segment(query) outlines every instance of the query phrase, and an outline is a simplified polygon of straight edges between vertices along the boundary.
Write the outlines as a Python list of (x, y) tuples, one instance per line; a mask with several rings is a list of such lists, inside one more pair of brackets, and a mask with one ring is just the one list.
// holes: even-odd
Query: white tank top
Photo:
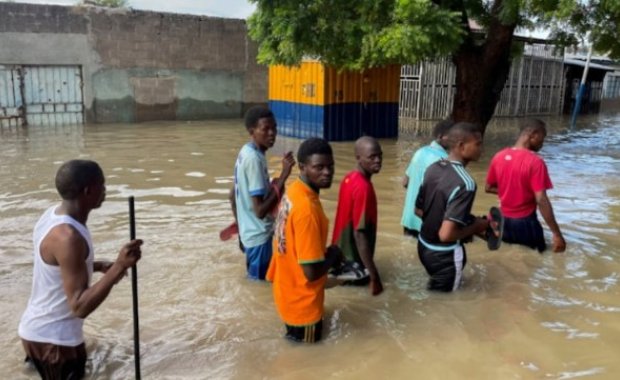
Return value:
[(47, 210), (38, 221), (33, 231), (34, 253), (32, 292), (26, 309), (21, 319), (18, 330), (19, 336), (25, 340), (65, 346), (76, 346), (84, 342), (82, 329), (83, 325), (83, 319), (75, 317), (71, 312), (64, 289), (59, 266), (49, 265), (41, 258), (40, 247), (41, 243), (53, 227), (63, 224), (68, 224), (74, 227), (85, 239), (89, 248), (88, 256), (86, 262), (88, 273), (88, 284), (90, 285), (93, 270), (94, 254), (90, 232), (84, 225), (67, 215), (56, 215), (57, 205)]

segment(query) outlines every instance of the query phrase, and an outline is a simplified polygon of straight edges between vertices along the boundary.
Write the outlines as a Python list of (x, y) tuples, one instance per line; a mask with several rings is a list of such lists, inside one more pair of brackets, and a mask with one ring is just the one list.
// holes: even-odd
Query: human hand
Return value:
[(287, 151), (284, 155), (282, 159), (282, 172), (281, 176), (285, 179), (291, 174), (292, 168), (293, 168), (295, 164), (295, 160), (292, 151)]
[(138, 239), (130, 241), (123, 246), (120, 251), (117, 258), (116, 263), (120, 265), (124, 269), (129, 268), (136, 264), (141, 257), (141, 245), (143, 244), (143, 240)]
[(552, 239), (552, 250), (557, 253), (564, 252), (566, 248), (566, 243), (562, 235), (560, 234), (553, 234)]
[(333, 244), (328, 247), (326, 251), (326, 260), (331, 261), (332, 263), (331, 267), (336, 266), (343, 262), (344, 258), (341, 249), (337, 245)]
[(476, 217), (474, 221), (475, 229), (475, 234), (484, 236), (485, 233), (489, 226), (489, 220), (485, 218)]

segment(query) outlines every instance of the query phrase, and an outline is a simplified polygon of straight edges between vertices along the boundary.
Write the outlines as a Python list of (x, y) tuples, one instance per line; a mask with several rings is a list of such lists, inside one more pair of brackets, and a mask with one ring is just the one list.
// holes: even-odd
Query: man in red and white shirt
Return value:
[(346, 283), (350, 285), (369, 285), (371, 294), (378, 295), (384, 290), (374, 259), (376, 243), (378, 213), (377, 208), (377, 199), (371, 179), (372, 175), (377, 174), (381, 170), (383, 154), (380, 144), (377, 140), (369, 136), (363, 136), (356, 141), (355, 146), (356, 167), (344, 177), (340, 186), (337, 209), (332, 237), (332, 243), (339, 247), (347, 261), (357, 263), (368, 271), (370, 277)]
[(546, 247), (542, 228), (536, 213), (537, 207), (552, 233), (552, 248), (554, 252), (564, 252), (566, 244), (555, 218), (550, 200), (545, 192), (553, 188), (545, 162), (537, 153), (542, 148), (546, 134), (545, 123), (537, 119), (531, 119), (522, 124), (519, 136), (514, 146), (502, 150), (493, 157), (488, 171), (485, 192), (498, 194), (500, 202), (500, 207), (505, 219), (503, 238), (504, 242), (524, 245), (542, 252)]

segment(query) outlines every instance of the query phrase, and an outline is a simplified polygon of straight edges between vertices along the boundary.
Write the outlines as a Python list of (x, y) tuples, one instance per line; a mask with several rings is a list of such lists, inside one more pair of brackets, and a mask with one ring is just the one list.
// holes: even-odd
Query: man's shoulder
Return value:
[(441, 177), (440, 186), (447, 188), (452, 188), (456, 186), (466, 191), (476, 191), (476, 184), (474, 179), (464, 166), (460, 163), (447, 160), (443, 160), (438, 163), (439, 170), (442, 170), (443, 176)]
[(430, 144), (421, 147), (414, 153), (413, 160), (419, 160), (429, 155), (436, 155), (437, 153), (435, 148)]
[(66, 223), (61, 223), (51, 228), (49, 232), (45, 238), (53, 240), (59, 242), (64, 242), (83, 241), (84, 239), (81, 233), (73, 225)]
[(492, 161), (500, 158), (505, 156), (515, 150), (511, 147), (505, 147), (501, 149), (496, 153), (495, 153), (492, 159)]
[(345, 175), (340, 186), (349, 184), (355, 187), (362, 187), (373, 186), (370, 180), (357, 170), (352, 170)]
[(523, 156), (520, 154), (520, 150), (516, 149), (513, 147), (506, 147), (495, 153), (490, 162), (491, 167), (498, 165), (501, 163), (507, 163), (516, 161), (521, 160)]
[(41, 252), (48, 262), (53, 256), (60, 265), (67, 259), (76, 258), (80, 258), (80, 256), (74, 254), (75, 251), (81, 251), (88, 248), (88, 244), (83, 236), (73, 225), (64, 223), (52, 227), (48, 233), (43, 239), (40, 246)]
[(449, 160), (443, 159), (441, 159), (436, 161), (429, 165), (429, 166), (426, 171), (435, 172), (442, 172), (444, 171), (452, 165)]
[(298, 179), (291, 184), (287, 187), (285, 195), (288, 201), (292, 206), (299, 207), (310, 204), (315, 197), (312, 192), (304, 182)]
[(261, 160), (265, 157), (264, 156), (252, 143), (246, 143), (240, 150), (238, 156), (244, 159), (245, 160)]

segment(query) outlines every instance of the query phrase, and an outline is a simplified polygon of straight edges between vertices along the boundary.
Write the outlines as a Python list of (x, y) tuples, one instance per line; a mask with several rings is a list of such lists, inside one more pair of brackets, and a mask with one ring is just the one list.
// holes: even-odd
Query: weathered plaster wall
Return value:
[(267, 68), (256, 63), (257, 46), (248, 38), (245, 21), (239, 20), (127, 10), (109, 10), (93, 7), (67, 7), (47, 5), (0, 3), (0, 64), (19, 64), (38, 65), (69, 64), (82, 65), (84, 102), (87, 120), (101, 122), (128, 122), (161, 119), (180, 119), (184, 120), (241, 116), (246, 108), (255, 104), (265, 104), (267, 100)]

